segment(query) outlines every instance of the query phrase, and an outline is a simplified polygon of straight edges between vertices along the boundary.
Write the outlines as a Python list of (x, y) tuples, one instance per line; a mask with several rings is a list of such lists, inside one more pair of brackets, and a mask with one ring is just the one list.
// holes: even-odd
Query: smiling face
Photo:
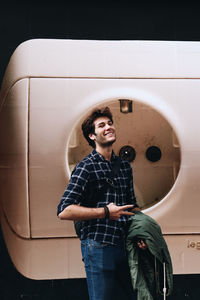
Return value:
[(92, 133), (89, 135), (90, 139), (94, 140), (96, 147), (101, 147), (103, 148), (111, 146), (114, 143), (116, 139), (115, 128), (112, 121), (107, 117), (98, 117), (94, 122), (95, 130), (94, 134)]

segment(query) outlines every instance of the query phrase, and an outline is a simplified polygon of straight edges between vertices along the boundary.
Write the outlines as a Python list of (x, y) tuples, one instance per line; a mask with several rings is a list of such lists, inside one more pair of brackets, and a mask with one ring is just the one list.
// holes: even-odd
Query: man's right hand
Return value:
[(131, 216), (135, 214), (134, 213), (126, 210), (130, 209), (134, 207), (134, 205), (130, 205), (118, 206), (113, 203), (111, 203), (107, 205), (107, 206), (109, 210), (110, 217), (108, 217), (112, 220), (118, 220), (121, 216), (122, 215), (127, 215)]

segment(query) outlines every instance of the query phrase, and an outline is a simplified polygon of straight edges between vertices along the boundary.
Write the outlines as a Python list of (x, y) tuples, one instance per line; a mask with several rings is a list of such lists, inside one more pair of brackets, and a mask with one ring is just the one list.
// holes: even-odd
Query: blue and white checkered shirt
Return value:
[[(68, 206), (72, 204), (78, 204), (89, 207), (103, 207), (112, 202), (119, 206), (129, 204), (134, 204), (137, 206), (134, 193), (132, 169), (128, 161), (122, 159), (119, 172), (113, 177), (113, 186), (109, 185), (105, 190), (105, 182), (106, 178), (110, 177), (112, 167), (114, 162), (117, 158), (113, 151), (110, 162), (106, 160), (103, 156), (93, 149), (93, 151), (87, 156), (74, 168), (68, 185), (58, 206), (57, 215), (61, 212)], [(104, 243), (115, 245), (124, 237), (127, 223), (127, 216), (123, 215), (116, 221), (107, 219), (91, 219), (93, 220), (82, 221), (81, 240), (88, 238)], [(98, 192), (104, 187), (104, 191), (99, 197), (97, 202)]]

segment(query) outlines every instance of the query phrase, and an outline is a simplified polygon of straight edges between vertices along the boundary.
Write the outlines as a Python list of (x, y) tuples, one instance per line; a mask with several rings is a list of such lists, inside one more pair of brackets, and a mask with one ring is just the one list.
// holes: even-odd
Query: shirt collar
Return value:
[[(94, 149), (93, 149), (91, 153), (91, 157), (92, 156), (94, 160), (99, 161), (105, 161), (103, 162), (107, 161), (101, 154)], [(111, 160), (110, 160), (111, 162), (117, 159), (117, 157), (112, 149)]]

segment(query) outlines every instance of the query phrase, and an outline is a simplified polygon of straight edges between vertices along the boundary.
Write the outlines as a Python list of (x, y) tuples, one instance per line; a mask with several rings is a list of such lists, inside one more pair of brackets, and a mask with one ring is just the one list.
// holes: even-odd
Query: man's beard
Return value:
[(100, 142), (99, 144), (102, 148), (106, 148), (112, 146), (112, 144), (116, 141), (116, 137), (114, 140), (103, 143)]
[(116, 140), (116, 134), (115, 137), (113, 140), (109, 141), (105, 141), (101, 136), (97, 136), (97, 134), (95, 133), (93, 134), (97, 137), (96, 142), (100, 147), (105, 148), (112, 146), (112, 145)]

